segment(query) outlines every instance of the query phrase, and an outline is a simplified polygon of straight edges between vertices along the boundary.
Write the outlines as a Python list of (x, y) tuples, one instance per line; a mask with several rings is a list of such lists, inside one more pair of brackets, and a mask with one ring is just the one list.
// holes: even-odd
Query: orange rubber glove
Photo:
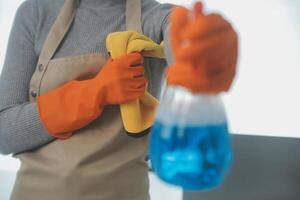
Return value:
[(235, 75), (236, 69), (238, 45), (237, 35), (230, 23), (225, 20), (222, 16), (215, 14), (203, 15), (202, 10), (203, 4), (199, 2), (194, 5), (194, 11), (190, 11), (183, 7), (177, 7), (171, 15), (171, 44), (175, 60), (175, 64), (169, 67), (167, 71), (167, 80), (169, 85), (180, 85), (188, 88), (195, 92), (216, 93), (229, 90)]
[(118, 104), (125, 103), (143, 96), (146, 90), (147, 82), (143, 75), (144, 74), (143, 57), (138, 53), (133, 53), (113, 60), (111, 59), (104, 65), (98, 75), (92, 79), (80, 81), (76, 80), (71, 81), (54, 90), (42, 95), (38, 97), (37, 101), (39, 114), (43, 124), (50, 134), (56, 138), (65, 139), (70, 137), (74, 131), (84, 127), (101, 115), (104, 106), (110, 104)]

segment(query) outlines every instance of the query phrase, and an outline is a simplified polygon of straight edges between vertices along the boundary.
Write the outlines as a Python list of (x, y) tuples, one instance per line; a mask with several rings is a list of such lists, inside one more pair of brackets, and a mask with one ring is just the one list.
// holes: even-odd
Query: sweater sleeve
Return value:
[(144, 16), (147, 26), (144, 27), (144, 31), (147, 33), (151, 33), (152, 32), (155, 37), (151, 39), (158, 43), (164, 41), (164, 47), (166, 58), (167, 63), (168, 65), (172, 64), (173, 60), (173, 59), (169, 37), (169, 35), (170, 23), (169, 18), (172, 11), (176, 5), (167, 3), (159, 3), (156, 1), (149, 1), (151, 0), (147, 1), (146, 0), (148, 8), (145, 12)]
[(163, 31), (164, 45), (164, 49), (166, 57), (166, 58), (168, 65), (170, 65), (174, 62), (174, 58), (172, 54), (172, 51), (170, 41), (169, 34), (170, 30), (170, 26), (168, 21), (166, 21), (166, 23), (164, 27), (163, 26)]
[(53, 139), (47, 132), (41, 123), (35, 102), (29, 102), (29, 86), (32, 75), (34, 72), (38, 57), (35, 52), (35, 28), (38, 22), (37, 9), (36, 0), (26, 0), (19, 8), (15, 17), (9, 40), (4, 64), (0, 79), (0, 154), (14, 154), (35, 149), (52, 141)]

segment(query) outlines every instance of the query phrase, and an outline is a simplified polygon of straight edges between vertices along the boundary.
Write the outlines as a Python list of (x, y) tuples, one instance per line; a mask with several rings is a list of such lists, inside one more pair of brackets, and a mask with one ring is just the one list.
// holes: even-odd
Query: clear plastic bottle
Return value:
[(150, 158), (154, 172), (163, 180), (167, 182), (181, 187), (186, 190), (196, 190), (209, 189), (217, 186), (222, 182), (227, 171), (230, 166), (232, 158), (231, 146), (231, 142), (228, 130), (225, 110), (221, 99), (218, 95), (194, 94), (182, 87), (176, 86), (167, 86), (160, 105), (157, 112), (156, 120), (152, 129), (150, 145)]

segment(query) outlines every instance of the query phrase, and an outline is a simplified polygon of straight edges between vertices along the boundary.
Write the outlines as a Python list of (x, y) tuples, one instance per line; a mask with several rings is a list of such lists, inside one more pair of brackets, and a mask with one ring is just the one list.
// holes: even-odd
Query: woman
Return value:
[[(4, 154), (13, 154), (22, 161), (11, 199), (15, 200), (56, 199), (63, 200), (67, 199), (144, 200), (149, 199), (148, 169), (145, 160), (147, 152), (147, 137), (133, 138), (125, 135), (118, 104), (133, 100), (143, 95), (147, 86), (143, 70), (143, 57), (137, 53), (129, 54), (117, 59), (105, 61), (109, 56), (105, 46), (105, 39), (108, 34), (116, 31), (135, 30), (141, 32), (157, 43), (165, 39), (167, 56), (171, 62), (170, 49), (168, 42), (168, 16), (173, 5), (159, 3), (153, 0), (56, 0), (27, 0), (22, 4), (17, 13), (11, 34), (4, 66), (0, 81), (0, 151)], [(167, 64), (162, 59), (145, 60), (145, 67), (149, 74), (149, 90), (153, 95), (157, 95), (163, 71)], [(185, 52), (177, 45), (173, 45), (174, 58), (181, 54), (189, 58), (195, 58), (195, 64), (204, 52), (196, 48), (199, 54)], [(199, 34), (200, 38), (212, 32), (218, 33), (223, 26), (216, 22), (214, 27), (205, 26)], [(69, 112), (84, 116), (78, 127), (77, 119), (62, 121)], [(208, 49), (213, 50), (225, 44), (215, 41)], [(59, 122), (64, 131), (53, 131)], [(228, 90), (220, 81), (218, 91)], [(187, 19), (187, 10), (182, 9), (179, 13)], [(191, 70), (184, 70), (183, 76), (191, 76)], [(210, 75), (207, 82), (214, 82), (213, 75)], [(45, 118), (45, 114), (52, 113), (52, 118)], [(196, 47), (201, 41), (193, 39)], [(77, 110), (80, 106), (87, 104), (86, 108)], [(233, 75), (229, 79), (223, 80), (231, 83)], [(181, 17), (174, 24), (182, 23)], [(204, 19), (209, 22), (210, 18), (200, 17)], [(226, 22), (222, 17), (217, 19)], [(133, 76), (124, 76), (129, 73)], [(173, 33), (173, 39), (177, 39)]]

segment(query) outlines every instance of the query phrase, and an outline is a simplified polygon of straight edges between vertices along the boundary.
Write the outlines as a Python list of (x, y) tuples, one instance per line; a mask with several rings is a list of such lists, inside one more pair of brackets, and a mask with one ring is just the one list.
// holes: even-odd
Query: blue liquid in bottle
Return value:
[(182, 187), (186, 190), (199, 190), (212, 188), (218, 186), (223, 180), (224, 176), (230, 165), (231, 161), (230, 139), (227, 130), (227, 125), (225, 124), (208, 126), (189, 126), (182, 128), (170, 125), (164, 125), (160, 122), (156, 122), (152, 130), (150, 152), (150, 157), (154, 171), (165, 181)]
[(157, 112), (156, 120), (152, 128), (149, 148), (150, 158), (154, 172), (164, 181), (181, 187), (185, 190), (198, 190), (211, 189), (221, 184), (230, 166), (232, 158), (231, 145), (231, 140), (228, 131), (227, 121), (225, 111), (221, 99), (215, 95), (195, 95), (182, 88), (169, 86)]

